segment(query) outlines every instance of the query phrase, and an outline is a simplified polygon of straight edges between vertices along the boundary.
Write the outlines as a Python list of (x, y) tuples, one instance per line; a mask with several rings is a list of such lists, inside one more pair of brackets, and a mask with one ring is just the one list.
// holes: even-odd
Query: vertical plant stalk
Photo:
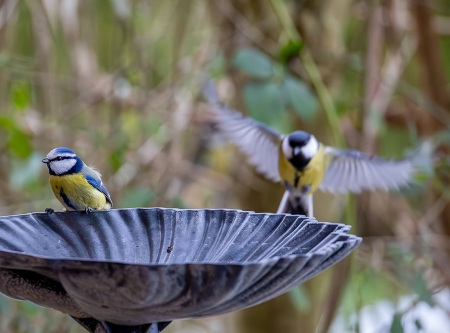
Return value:
[[(338, 116), (329, 92), (323, 81), (319, 71), (311, 54), (305, 45), (299, 56), (302, 62), (318, 96), (320, 102), (325, 112), (334, 140), (334, 145), (341, 147), (344, 146), (343, 138), (336, 125), (340, 122)], [(281, 0), (271, 0), (272, 5), (280, 23), (289, 39), (295, 41), (301, 41), (302, 39), (294, 24), (292, 19), (283, 1)]]
[[(448, 101), (445, 89), (446, 80), (444, 74), (445, 73), (442, 62), (438, 37), (433, 29), (433, 1), (427, 0), (412, 3), (413, 14), (416, 21), (416, 29), (419, 40), (418, 51), (419, 58), (422, 64), (423, 69), (422, 73), (424, 80), (426, 90), (431, 99), (443, 108), (447, 106)], [(423, 119), (427, 122), (427, 126), (423, 127), (423, 135), (429, 135), (435, 132), (437, 124), (433, 122), (432, 117), (425, 117), (429, 120)]]
[(19, 1), (17, 0), (5, 0), (7, 1), (3, 1), (1, 6), (0, 7), (0, 29), (1, 31), (6, 24), (6, 23), (13, 13)]
[[(382, 10), (379, 6), (372, 4), (371, 13), (369, 20), (368, 43), (365, 65), (365, 85), (364, 106), (365, 110), (364, 125), (365, 130), (364, 133), (368, 132), (370, 127), (375, 127), (370, 123), (371, 103), (376, 93), (377, 88), (377, 84), (380, 80), (380, 70), (382, 58), (383, 39)], [(358, 148), (363, 149), (367, 152), (374, 153), (375, 149), (374, 140), (366, 140), (364, 144)]]
[[(334, 145), (340, 147), (344, 146), (343, 138), (337, 126), (340, 122), (330, 94), (322, 79), (321, 75), (309, 50), (305, 46), (299, 56), (314, 87), (320, 102), (325, 112), (334, 140)], [(319, 322), (319, 326), (315, 331), (321, 333), (326, 333), (331, 325), (339, 305), (341, 297), (347, 283), (350, 269), (349, 260), (348, 258), (334, 266), (331, 278), (332, 282), (328, 289), (328, 294), (325, 302), (323, 311)], [(294, 24), (284, 3), (280, 0), (271, 0), (271, 3), (283, 28), (289, 39), (294, 40), (302, 40), (302, 39)]]
[[(419, 41), (419, 58), (422, 69), (422, 82), (429, 98), (436, 104), (448, 112), (448, 100), (445, 88), (446, 82), (438, 37), (433, 29), (434, 14), (433, 11), (433, 1), (428, 0), (424, 0), (419, 2), (413, 2), (412, 7), (416, 25), (416, 29)], [(448, 269), (449, 253), (448, 247), (437, 246), (433, 243), (433, 252), (437, 265), (448, 283), (450, 283), (450, 270)], [(426, 136), (431, 136), (441, 129), (442, 125), (437, 122), (430, 113), (424, 112), (420, 116), (418, 128), (420, 134)], [(446, 204), (438, 218), (437, 217), (432, 231), (449, 238), (450, 234), (450, 224), (448, 223), (450, 215), (450, 205)], [(435, 183), (434, 188), (429, 194), (427, 198), (429, 202), (434, 201), (444, 193)], [(440, 174), (442, 183), (448, 182), (448, 178)], [(430, 108), (434, 106), (429, 105)]]
[(344, 289), (349, 277), (351, 260), (348, 256), (338, 264), (336, 266), (333, 273), (332, 279), (326, 299), (324, 308), (316, 333), (327, 333), (332, 323), (339, 305)]
[[(378, 128), (376, 124), (376, 119), (382, 119), (385, 114), (396, 87), (405, 68), (417, 48), (417, 42), (414, 36), (410, 36), (406, 35), (403, 39), (400, 46), (386, 63), (383, 69), (383, 74), (377, 86), (373, 97), (370, 101), (365, 112), (364, 122), (363, 126), (364, 130), (364, 151), (373, 154), (376, 152), (376, 144)], [(370, 87), (366, 85), (366, 89), (370, 89)], [(369, 92), (365, 94), (368, 96)]]

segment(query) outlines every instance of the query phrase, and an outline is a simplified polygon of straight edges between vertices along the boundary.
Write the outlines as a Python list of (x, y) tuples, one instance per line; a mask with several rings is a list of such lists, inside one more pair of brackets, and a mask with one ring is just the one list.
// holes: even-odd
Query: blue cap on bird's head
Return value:
[(52, 152), (54, 152), (58, 154), (65, 154), (63, 153), (71, 154), (75, 154), (75, 153), (72, 149), (65, 147), (59, 147), (52, 150)]
[(47, 155), (42, 161), (44, 163), (48, 163), (53, 160), (57, 158), (58, 157), (62, 157), (59, 159), (63, 159), (61, 158), (66, 157), (73, 158), (77, 156), (75, 152), (72, 150), (68, 148), (64, 147), (59, 147), (50, 151)]
[(59, 147), (50, 151), (47, 155), (42, 161), (43, 163), (47, 164), (50, 174), (54, 175), (55, 174), (60, 175), (79, 172), (84, 164), (82, 160), (78, 157), (74, 151), (68, 148), (64, 147)]

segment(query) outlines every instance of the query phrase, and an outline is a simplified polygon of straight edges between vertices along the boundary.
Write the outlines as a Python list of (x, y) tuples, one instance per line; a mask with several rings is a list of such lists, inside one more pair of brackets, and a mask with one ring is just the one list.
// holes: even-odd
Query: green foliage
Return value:
[(410, 134), (407, 129), (401, 128), (395, 126), (391, 126), (383, 124), (383, 135), (380, 135), (379, 142), (379, 154), (386, 158), (399, 159), (404, 158), (408, 148), (412, 147), (413, 143), (412, 144)]
[(249, 48), (245, 48), (240, 50), (235, 54), (232, 64), (244, 72), (248, 74), (253, 77), (263, 79), (267, 79), (273, 76), (274, 74), (273, 66), (271, 60), (264, 54), (254, 49)]
[[(282, 115), (290, 108), (305, 121), (310, 121), (317, 115), (318, 103), (316, 96), (304, 82), (288, 73), (285, 66), (278, 63), (274, 63), (264, 54), (254, 49), (247, 49), (245, 48), (238, 51), (235, 55), (232, 64), (254, 79), (258, 79), (258, 81), (251, 81), (244, 86), (244, 94), (246, 105), (250, 113), (254, 118), (277, 128), (283, 127), (282, 125), (283, 119)], [(287, 52), (299, 52), (303, 44), (299, 43), (287, 44), (284, 56), (288, 56)]]
[(311, 307), (311, 303), (304, 287), (305, 286), (299, 285), (293, 289), (289, 292), (289, 296), (296, 309), (300, 312), (307, 312), (309, 311)]
[[(219, 150), (209, 136), (196, 104), (199, 81), (206, 72), (215, 78), (227, 77), (235, 84), (234, 101), (243, 96), (249, 115), (285, 133), (301, 128), (313, 133), (325, 143), (330, 144), (330, 131), (343, 132), (351, 148), (365, 148), (367, 110), (376, 129), (377, 154), (389, 158), (403, 158), (409, 148), (418, 146), (422, 116), (429, 114), (444, 130), (433, 135), (434, 144), (448, 149), (450, 138), (447, 108), (437, 106), (428, 95), (426, 67), (421, 63), (423, 54), (416, 49), (387, 99), (388, 107), (385, 111), (365, 109), (367, 89), (385, 79), (387, 64), (398, 51), (399, 37), (418, 37), (417, 30), (405, 30), (395, 22), (396, 17), (415, 13), (381, 2), (350, 4), (346, 2), (313, 2), (276, 1), (290, 15), (284, 16), (274, 10), (273, 2), (238, 2), (218, 6), (199, 1), (183, 0), (176, 3), (162, 0), (113, 1), (68, 1), (77, 9), (70, 13), (57, 1), (18, 1), (16, 5), (3, 4), (0, 62), (0, 182), (2, 186), (0, 209), (3, 215), (45, 210), (45, 206), (62, 209), (49, 188), (47, 170), (40, 160), (50, 149), (59, 146), (71, 147), (100, 170), (116, 207), (147, 207), (152, 205), (183, 208), (216, 207), (255, 209), (259, 203), (280, 201), (275, 188), (259, 179), (254, 183), (240, 160), (231, 160), (230, 155), (214, 154)], [(433, 160), (420, 153), (416, 162), (420, 169), (415, 176), (416, 184), (395, 194), (395, 200), (389, 200), (389, 217), (381, 219), (379, 200), (388, 200), (387, 194), (362, 194), (369, 205), (361, 205), (359, 199), (347, 201), (345, 215), (340, 215), (340, 205), (327, 203), (317, 212), (328, 220), (354, 224), (351, 233), (368, 235), (359, 249), (356, 268), (352, 267), (339, 312), (351, 319), (354, 333), (361, 331), (357, 312), (366, 305), (388, 300), (397, 305), (400, 296), (415, 294), (417, 300), (434, 306), (431, 288), (441, 277), (428, 245), (436, 236), (427, 227), (439, 230), (438, 221), (447, 219), (441, 215), (425, 226), (421, 217), (432, 215), (439, 205), (428, 190), (428, 184), (447, 201), (450, 196), (446, 179), (450, 176), (450, 159), (444, 156), (437, 171)], [(0, 295), (0, 333), (85, 332), (66, 315), (28, 303), (14, 301)], [(288, 295), (301, 316), (313, 328), (321, 316), (328, 285), (312, 280), (307, 294), (303, 286), (294, 288)], [(383, 25), (377, 62), (369, 64), (368, 45), (376, 45), (369, 35), (371, 18), (376, 8), (381, 9), (398, 29)], [(441, 31), (438, 36), (442, 66), (446, 78), (450, 78), (450, 37)], [(121, 99), (111, 89), (120, 77), (130, 83), (130, 97)], [(448, 20), (449, 7), (446, 0), (437, 2), (433, 7), (440, 23)], [(232, 167), (216, 170), (204, 161), (225, 159)], [(392, 321), (391, 332), (403, 332), (401, 319), (404, 313), (397, 313)], [(336, 118), (324, 112), (328, 97), (336, 111)], [(168, 189), (175, 179), (182, 185), (168, 195)], [(369, 82), (368, 68), (375, 69), (374, 82)], [(420, 332), (426, 329), (417, 318), (415, 325)], [(312, 78), (311, 63), (317, 71), (316, 81)], [(247, 83), (241, 86), (242, 73)], [(398, 209), (390, 202), (400, 202)], [(323, 83), (323, 92), (316, 83)], [(438, 23), (435, 32), (443, 28)]]
[(428, 305), (433, 306), (434, 304), (431, 291), (428, 288), (422, 272), (418, 272), (415, 277), (413, 283), (413, 287), (417, 295), (419, 296), (419, 300), (427, 303)]
[(19, 302), (18, 307), (19, 305), (20, 310), (24, 312), (27, 316), (32, 317), (33, 317), (37, 316), (40, 312), (41, 307), (39, 307), (39, 306), (27, 301), (23, 302)]
[(298, 57), (304, 46), (304, 43), (301, 41), (295, 41), (289, 40), (289, 42), (281, 47), (280, 51), (279, 52), (279, 59), (282, 64), (286, 66), (287, 66), (292, 58), (297, 57)]
[(40, 183), (39, 184), (40, 173), (35, 171), (41, 169), (42, 163), (43, 154), (36, 152), (34, 152), (25, 159), (12, 159), (12, 165), (10, 179), (10, 187), (17, 189), (22, 189), (33, 190), (39, 187)]
[(181, 197), (177, 196), (172, 200), (171, 207), (176, 208), (182, 209), (186, 209), (188, 208)]
[(0, 132), (6, 132), (7, 136), (6, 143), (8, 148), (14, 156), (21, 158), (28, 157), (32, 152), (32, 148), (31, 143), (29, 138), (19, 127), (15, 120), (10, 117), (4, 116), (0, 116)]
[(17, 110), (24, 110), (28, 105), (31, 101), (31, 89), (30, 84), (26, 81), (20, 80), (16, 80), (12, 82), (11, 87), (10, 94), (10, 98), (13, 104)]
[(8, 55), (8, 54), (1, 52), (0, 53), (0, 70), (3, 67), (7, 66), (10, 60), (9, 56)]
[(223, 55), (219, 54), (212, 59), (208, 66), (208, 72), (212, 78), (218, 78), (222, 76), (224, 74), (226, 66), (226, 61)]
[(125, 149), (119, 149), (121, 148), (117, 149), (116, 149), (110, 154), (109, 159), (109, 163), (112, 169), (115, 171), (119, 170), (122, 165), (123, 165), (125, 156)]
[(318, 106), (318, 103), (316, 98), (308, 86), (301, 81), (293, 77), (287, 76), (284, 80), (282, 87), (287, 100), (292, 107), (295, 112), (304, 120), (309, 121), (313, 119), (316, 114)]
[(154, 199), (156, 195), (156, 193), (150, 189), (144, 188), (132, 188), (124, 193), (121, 197), (119, 204), (120, 207), (125, 208), (145, 207), (149, 207)]
[(281, 116), (284, 111), (284, 102), (281, 95), (280, 86), (270, 82), (251, 82), (245, 86), (244, 93), (246, 104), (252, 117), (265, 123), (272, 124)]
[(401, 314), (395, 314), (390, 328), (390, 333), (403, 333), (404, 331), (403, 326), (401, 322)]

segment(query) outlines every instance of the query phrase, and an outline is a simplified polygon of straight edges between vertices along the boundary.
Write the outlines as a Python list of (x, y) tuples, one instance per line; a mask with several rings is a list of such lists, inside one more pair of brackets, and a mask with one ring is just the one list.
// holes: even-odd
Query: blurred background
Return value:
[[(450, 0), (315, 0), (171, 0), (0, 0), (0, 215), (44, 211), (45, 207), (62, 208), (49, 187), (47, 170), (40, 161), (53, 147), (70, 146), (86, 163), (99, 168), (116, 208), (157, 206), (187, 208), (233, 208), (269, 212), (276, 211), (284, 188), (265, 180), (248, 165), (245, 157), (213, 130), (207, 116), (207, 107), (199, 95), (200, 81), (206, 74), (215, 78), (220, 95), (227, 104), (285, 133), (299, 128), (311, 132), (325, 144), (353, 148), (391, 158), (401, 158), (425, 141), (437, 142), (445, 154), (450, 137), (449, 91), (450, 63)], [(445, 160), (434, 166), (425, 160), (414, 185), (397, 193), (367, 193), (357, 196), (335, 196), (319, 193), (314, 197), (317, 220), (352, 224), (352, 232), (364, 237), (364, 242), (350, 258), (277, 299), (243, 311), (209, 319), (179, 321), (170, 325), (166, 332), (311, 333), (416, 333), (450, 333), (450, 212), (449, 169)], [(0, 332), (84, 332), (68, 316), (24, 302), (17, 302), (0, 295)]]

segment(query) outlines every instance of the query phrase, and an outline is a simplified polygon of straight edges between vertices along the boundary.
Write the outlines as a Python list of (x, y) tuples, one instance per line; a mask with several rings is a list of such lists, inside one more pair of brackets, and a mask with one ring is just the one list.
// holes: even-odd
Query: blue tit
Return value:
[(222, 133), (244, 153), (248, 156), (250, 163), (254, 165), (258, 171), (274, 182), (281, 182), (286, 190), (277, 213), (303, 214), (312, 217), (313, 213), (312, 195), (317, 189), (334, 193), (344, 193), (348, 192), (359, 193), (364, 190), (396, 190), (412, 181), (415, 170), (412, 157), (397, 161), (386, 160), (376, 156), (371, 156), (355, 150), (343, 150), (323, 145), (312, 135), (303, 131), (296, 131), (286, 135), (281, 135), (271, 128), (230, 109), (221, 103), (213, 82), (209, 80), (203, 84), (202, 91), (204, 96), (212, 106), (215, 127)]
[(63, 147), (52, 149), (42, 161), (47, 165), (50, 177), (50, 185), (56, 197), (68, 211), (80, 211), (84, 210), (88, 213), (93, 210), (109, 210), (113, 205), (110, 195), (102, 182), (100, 173), (92, 168), (88, 167), (71, 149)]

